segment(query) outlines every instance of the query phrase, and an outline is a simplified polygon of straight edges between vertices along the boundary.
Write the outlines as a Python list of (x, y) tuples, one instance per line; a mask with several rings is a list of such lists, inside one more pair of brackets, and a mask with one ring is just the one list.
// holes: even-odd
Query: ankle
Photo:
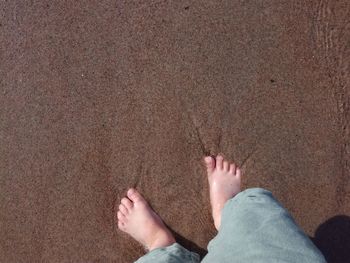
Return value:
[(158, 248), (163, 248), (171, 245), (175, 243), (176, 242), (173, 236), (170, 232), (166, 231), (162, 231), (156, 234), (154, 239), (151, 243), (149, 247), (148, 246), (149, 251), (151, 251)]

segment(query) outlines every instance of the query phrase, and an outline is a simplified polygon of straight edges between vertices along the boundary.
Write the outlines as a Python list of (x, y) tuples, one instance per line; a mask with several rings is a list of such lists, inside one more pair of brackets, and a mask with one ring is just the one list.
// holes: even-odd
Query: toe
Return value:
[(118, 222), (118, 227), (120, 230), (124, 230), (125, 228), (125, 224), (123, 222), (119, 221)]
[(136, 202), (141, 202), (145, 201), (145, 200), (137, 190), (133, 188), (132, 188), (128, 190), (127, 195), (130, 199), (131, 201)]
[(129, 210), (132, 209), (133, 205), (133, 204), (128, 198), (124, 197), (121, 201), (121, 205), (122, 203), (125, 207), (126, 208)]
[(212, 173), (214, 171), (215, 165), (215, 160), (210, 156), (206, 156), (204, 159), (207, 169), (207, 170), (208, 173)]
[(128, 213), (128, 209), (122, 204), (120, 204), (119, 206), (119, 210), (125, 217)]
[(236, 169), (236, 175), (239, 180), (241, 180), (242, 172), (240, 168), (238, 166)]
[(223, 170), (227, 172), (229, 171), (229, 163), (226, 161), (224, 161), (223, 164)]
[(216, 167), (219, 169), (223, 169), (223, 156), (222, 155), (218, 155), (216, 158)]
[(123, 223), (127, 222), (126, 221), (126, 219), (125, 215), (123, 215), (121, 211), (118, 211), (117, 215), (118, 221), (119, 221)]
[(233, 163), (230, 164), (229, 172), (233, 174), (237, 173), (236, 172), (236, 165)]

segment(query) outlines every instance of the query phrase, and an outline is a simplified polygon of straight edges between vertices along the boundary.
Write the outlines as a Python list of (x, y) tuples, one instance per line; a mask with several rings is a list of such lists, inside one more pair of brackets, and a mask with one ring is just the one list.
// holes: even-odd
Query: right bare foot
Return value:
[(148, 251), (158, 248), (169, 246), (176, 242), (171, 232), (166, 227), (158, 215), (154, 212), (146, 201), (139, 192), (132, 188), (127, 191), (127, 197), (124, 197), (121, 201), (117, 215), (118, 219), (118, 228), (127, 233), (144, 246)]
[(225, 160), (224, 162), (222, 155), (219, 155), (214, 158), (210, 156), (206, 156), (204, 159), (207, 168), (208, 180), (209, 182), (210, 198), (212, 209), (212, 213), (216, 229), (219, 230), (221, 223), (221, 213), (224, 206), (226, 202), (240, 192), (241, 180), (241, 170), (233, 163), (229, 163)]

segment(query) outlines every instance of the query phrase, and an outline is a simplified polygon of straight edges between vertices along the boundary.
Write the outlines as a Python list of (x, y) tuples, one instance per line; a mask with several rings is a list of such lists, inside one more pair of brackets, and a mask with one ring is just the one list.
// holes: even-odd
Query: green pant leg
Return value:
[(198, 254), (189, 251), (177, 243), (175, 243), (172, 245), (167, 247), (155, 249), (151, 251), (144, 256), (137, 260), (135, 263), (198, 263), (200, 262), (200, 258)]
[(269, 191), (259, 188), (252, 188), (239, 193), (225, 204), (222, 215), (222, 222), (217, 236), (209, 243), (207, 256), (203, 259), (202, 263), (244, 263), (267, 263), (281, 262), (288, 263), (324, 263), (326, 262), (322, 254), (300, 228), (296, 224), (289, 213), (282, 206), (272, 195)]

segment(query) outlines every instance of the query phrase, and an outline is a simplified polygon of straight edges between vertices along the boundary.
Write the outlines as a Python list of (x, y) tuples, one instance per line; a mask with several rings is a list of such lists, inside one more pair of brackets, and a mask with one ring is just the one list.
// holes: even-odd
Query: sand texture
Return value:
[(0, 262), (105, 262), (128, 263), (143, 255), (142, 248), (115, 227), (115, 204), (131, 185), (138, 188), (179, 238), (180, 243), (204, 255), (208, 241), (216, 234), (210, 214), (208, 187), (202, 161), (203, 155), (220, 153), (242, 166), (244, 173), (244, 187), (263, 187), (272, 191), (326, 255), (329, 262), (346, 262), (350, 249), (350, 108), (350, 2), (345, 0), (283, 1), (103, 1), (25, 1), (0, 1)]

